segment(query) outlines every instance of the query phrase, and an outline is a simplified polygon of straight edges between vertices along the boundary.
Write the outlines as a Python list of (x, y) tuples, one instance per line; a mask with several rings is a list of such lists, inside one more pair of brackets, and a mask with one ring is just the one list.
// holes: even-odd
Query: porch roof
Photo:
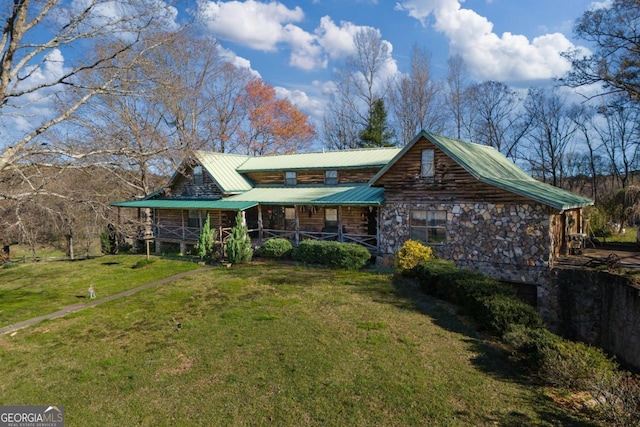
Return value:
[(364, 206), (375, 205), (381, 205), (384, 201), (384, 188), (369, 187), (368, 185), (353, 185), (351, 186), (307, 186), (285, 187), (281, 186), (277, 187), (257, 187), (247, 192), (237, 195), (231, 197), (226, 200), (241, 202), (252, 202), (258, 204), (308, 205), (360, 205)]
[(232, 210), (244, 210), (257, 205), (257, 202), (247, 201), (234, 201), (226, 199), (222, 200), (197, 200), (175, 199), (151, 199), (147, 200), (143, 199), (141, 200), (127, 201), (123, 201), (111, 203), (111, 206), (131, 208), (146, 208), (169, 209), (209, 209)]

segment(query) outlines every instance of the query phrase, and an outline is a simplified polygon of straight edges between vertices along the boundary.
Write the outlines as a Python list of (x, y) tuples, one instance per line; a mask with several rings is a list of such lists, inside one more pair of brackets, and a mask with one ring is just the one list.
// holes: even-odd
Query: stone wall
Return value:
[(601, 348), (608, 352), (617, 356), (619, 360), (640, 370), (640, 295), (640, 287), (632, 282), (629, 277), (604, 271), (573, 269), (553, 269), (547, 295), (547, 300), (555, 315), (555, 321), (549, 323), (551, 330), (569, 339), (584, 342)]
[(549, 213), (542, 205), (532, 204), (453, 203), (414, 203), (388, 202), (381, 208), (380, 235), (380, 249), (383, 254), (392, 255), (399, 251), (405, 241), (410, 238), (410, 226), (409, 222), (411, 209), (439, 210), (447, 212), (447, 244), (432, 246), (439, 257), (454, 260), (459, 267), (477, 269), (497, 279), (506, 281), (539, 284), (547, 283), (549, 276), (549, 262), (551, 243), (549, 227)]

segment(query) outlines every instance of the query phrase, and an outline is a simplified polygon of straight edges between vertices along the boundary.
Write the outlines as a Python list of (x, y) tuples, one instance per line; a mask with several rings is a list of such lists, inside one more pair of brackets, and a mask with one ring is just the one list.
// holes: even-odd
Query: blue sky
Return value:
[[(353, 35), (366, 26), (377, 30), (391, 52), (384, 74), (384, 79), (407, 72), (412, 45), (416, 44), (430, 53), (433, 77), (440, 80), (447, 74), (447, 59), (452, 52), (461, 55), (472, 79), (477, 81), (496, 80), (521, 89), (547, 84), (570, 69), (568, 62), (561, 57), (560, 52), (580, 47), (581, 41), (573, 39), (572, 29), (574, 22), (586, 9), (605, 6), (613, 0), (312, 0), (305, 1), (277, 0), (216, 1), (212, 0), (177, 0), (172, 22), (165, 24), (170, 28), (195, 19), (195, 26), (202, 34), (218, 40), (229, 60), (240, 66), (249, 67), (267, 83), (275, 87), (279, 96), (287, 98), (309, 117), (319, 132), (325, 106), (333, 89), (334, 72), (353, 51)], [(41, 121), (52, 115), (49, 100), (35, 94), (16, 101), (18, 114), (0, 117), (0, 134), (23, 134), (32, 130), (37, 117)], [(49, 50), (41, 68), (33, 69), (28, 80), (20, 84), (36, 86), (42, 82), (56, 80), (82, 49), (53, 49)], [(116, 2), (100, 0), (106, 16), (117, 16), (117, 12), (108, 13)], [(63, 4), (71, 10), (89, 0), (63, 0)], [(149, 0), (162, 3), (167, 0)]]
[(280, 95), (286, 96), (308, 115), (316, 116), (326, 101), (326, 89), (330, 87), (333, 71), (350, 52), (350, 39), (359, 28), (371, 27), (379, 31), (382, 39), (390, 44), (392, 54), (388, 74), (406, 72), (412, 46), (416, 44), (431, 53), (432, 71), (435, 78), (445, 77), (447, 70), (447, 59), (451, 53), (461, 54), (472, 78), (478, 81), (497, 80), (521, 88), (550, 83), (552, 78), (562, 76), (570, 67), (560, 55), (562, 51), (580, 46), (580, 41), (574, 39), (572, 31), (574, 22), (586, 9), (607, 3), (588, 0), (409, 0), (400, 1), (372, 0), (317, 0), (303, 1), (281, 0), (272, 1), (199, 1), (201, 31), (217, 38), (239, 63), (250, 66), (268, 83), (276, 87)]

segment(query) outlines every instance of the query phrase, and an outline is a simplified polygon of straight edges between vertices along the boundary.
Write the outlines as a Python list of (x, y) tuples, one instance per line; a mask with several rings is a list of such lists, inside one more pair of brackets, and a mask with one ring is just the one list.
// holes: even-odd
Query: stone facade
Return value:
[(440, 258), (454, 260), (459, 267), (477, 269), (492, 277), (500, 280), (545, 285), (549, 279), (549, 266), (552, 246), (550, 234), (549, 213), (547, 208), (540, 204), (446, 203), (442, 202), (428, 203), (419, 203), (387, 202), (381, 209), (380, 232), (380, 252), (388, 256), (395, 254), (410, 237), (410, 217), (412, 209), (447, 212), (447, 235), (446, 244), (432, 246)]

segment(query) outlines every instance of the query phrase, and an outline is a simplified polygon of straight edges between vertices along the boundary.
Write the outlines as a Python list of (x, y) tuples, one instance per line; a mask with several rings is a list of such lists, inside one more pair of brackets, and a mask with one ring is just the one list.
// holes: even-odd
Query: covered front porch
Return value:
[[(377, 252), (378, 246), (378, 211), (377, 207), (347, 206), (332, 207), (307, 205), (260, 205), (240, 211), (247, 227), (254, 246), (260, 246), (267, 240), (273, 238), (283, 238), (289, 240), (295, 247), (304, 239), (321, 240), (328, 240), (357, 243), (365, 247), (373, 253)], [(231, 234), (237, 211), (225, 211), (216, 209), (182, 210), (154, 209), (153, 236), (156, 242), (156, 252), (160, 252), (162, 243), (179, 243), (181, 253), (186, 252), (188, 245), (193, 245), (197, 242), (203, 225), (209, 215), (211, 228), (215, 229), (218, 243), (224, 245)]]
[(289, 239), (295, 247), (305, 239), (330, 240), (360, 244), (375, 254), (379, 248), (379, 207), (383, 200), (382, 189), (360, 186), (341, 186), (337, 187), (307, 187), (285, 188), (279, 187), (257, 188), (242, 194), (218, 200), (155, 199), (113, 203), (115, 207), (146, 208), (152, 211), (152, 231), (157, 253), (161, 253), (163, 243), (179, 244), (180, 253), (186, 253), (189, 246), (195, 245), (208, 214), (211, 226), (217, 231), (217, 243), (224, 247), (234, 225), (237, 213), (241, 212), (243, 220), (247, 226), (254, 246), (259, 246), (272, 237)]

